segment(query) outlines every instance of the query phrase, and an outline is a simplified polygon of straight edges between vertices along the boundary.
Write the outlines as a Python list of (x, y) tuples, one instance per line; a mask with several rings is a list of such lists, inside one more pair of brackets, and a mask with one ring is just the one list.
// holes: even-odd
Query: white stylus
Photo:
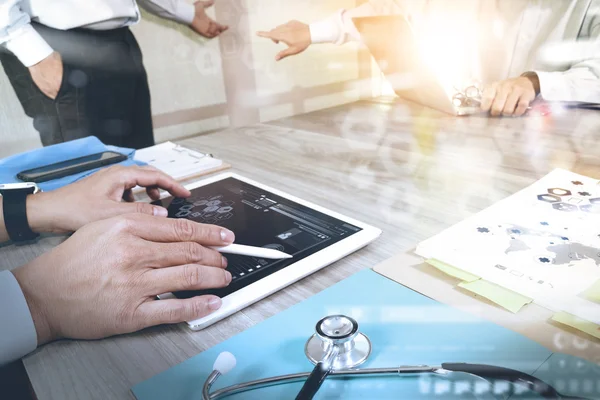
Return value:
[(292, 258), (293, 256), (278, 250), (267, 248), (248, 246), (244, 245), (232, 244), (231, 245), (219, 247), (218, 246), (210, 247), (219, 252), (229, 254), (233, 254), (257, 257), (257, 258), (276, 259), (283, 259)]

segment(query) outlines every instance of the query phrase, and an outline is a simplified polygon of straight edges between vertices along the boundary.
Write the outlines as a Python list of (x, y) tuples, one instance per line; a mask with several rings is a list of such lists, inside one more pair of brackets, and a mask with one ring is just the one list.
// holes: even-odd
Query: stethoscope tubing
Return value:
[(338, 346), (332, 346), (325, 358), (317, 364), (306, 380), (303, 386), (294, 400), (311, 400), (319, 390), (326, 378), (330, 375), (333, 370), (333, 360), (338, 354), (339, 350)]
[[(283, 384), (301, 381), (305, 382), (295, 400), (312, 400), (327, 377), (336, 378), (349, 378), (363, 376), (399, 375), (430, 373), (442, 375), (446, 375), (453, 372), (464, 373), (483, 379), (489, 382), (500, 380), (510, 382), (534, 391), (544, 399), (577, 399), (573, 397), (561, 395), (556, 389), (538, 378), (524, 372), (498, 366), (467, 363), (443, 363), (439, 366), (420, 365), (416, 366), (404, 366), (385, 368), (356, 368), (366, 357), (358, 361), (345, 364), (345, 369), (333, 369), (335, 359), (342, 354), (347, 355), (346, 350), (356, 349), (354, 341), (358, 334), (358, 324), (354, 319), (341, 315), (335, 315), (324, 318), (317, 323), (316, 330), (316, 337), (320, 338), (326, 350), (325, 354), (316, 358), (309, 355), (308, 346), (315, 335), (309, 339), (305, 351), (310, 360), (319, 360), (311, 372), (288, 374), (260, 379), (229, 386), (211, 393), (211, 387), (221, 375), (221, 372), (226, 373), (236, 365), (233, 357), (233, 365), (219, 364), (219, 359), (223, 353), (217, 358), (214, 369), (205, 382), (202, 391), (202, 400), (216, 400), (242, 392)], [(328, 333), (321, 327), (329, 319), (343, 319), (346, 326), (350, 323), (352, 328), (348, 333), (339, 330), (334, 325), (332, 333)], [(369, 345), (370, 341), (365, 337)], [(345, 347), (350, 344), (354, 346)], [(229, 353), (230, 358), (234, 356)]]
[[(384, 368), (369, 368), (338, 370), (331, 371), (327, 376), (331, 379), (338, 379), (364, 376), (401, 375), (431, 373), (443, 375), (449, 372), (464, 372), (487, 380), (494, 379), (506, 380), (515, 383), (519, 381), (531, 384), (542, 398), (551, 399), (572, 399), (587, 400), (584, 398), (561, 395), (551, 387), (546, 385), (541, 381), (527, 374), (505, 368), (483, 365), (460, 363), (446, 363), (441, 366), (407, 366)], [(221, 375), (214, 371), (207, 380), (203, 389), (203, 400), (216, 400), (246, 391), (259, 389), (282, 384), (304, 381), (313, 373), (308, 372), (289, 374), (260, 379), (229, 386), (209, 394), (210, 388), (216, 379)], [(541, 383), (544, 389), (539, 391)], [(445, 366), (451, 368), (446, 370)]]
[[(249, 390), (255, 390), (276, 385), (304, 381), (309, 377), (312, 372), (299, 373), (289, 374), (256, 380), (229, 386), (214, 392), (206, 397), (207, 390), (203, 390), (203, 400), (216, 400), (242, 392)], [(375, 368), (364, 368), (352, 370), (335, 370), (330, 372), (328, 377), (332, 379), (336, 379), (359, 376), (378, 375), (416, 374), (425, 373), (435, 373), (442, 370), (442, 367), (420, 366), (411, 366), (409, 367)], [(209, 390), (210, 388), (205, 384), (204, 388)]]

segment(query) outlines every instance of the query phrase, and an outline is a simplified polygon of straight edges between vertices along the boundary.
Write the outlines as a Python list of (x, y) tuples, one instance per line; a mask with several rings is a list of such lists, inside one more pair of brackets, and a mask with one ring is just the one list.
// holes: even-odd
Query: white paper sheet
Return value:
[(134, 159), (144, 162), (159, 169), (168, 174), (177, 180), (184, 180), (189, 177), (201, 175), (203, 171), (208, 171), (219, 167), (223, 164), (222, 160), (217, 159), (208, 154), (204, 154), (175, 144), (171, 142), (166, 142), (161, 144), (136, 151)]
[(556, 311), (565, 311), (600, 325), (600, 305), (583, 298), (579, 295), (600, 278), (600, 181), (563, 170), (557, 169), (532, 185), (470, 218), (423, 242), (416, 249), (420, 256), (439, 260), (531, 298), (540, 305)]

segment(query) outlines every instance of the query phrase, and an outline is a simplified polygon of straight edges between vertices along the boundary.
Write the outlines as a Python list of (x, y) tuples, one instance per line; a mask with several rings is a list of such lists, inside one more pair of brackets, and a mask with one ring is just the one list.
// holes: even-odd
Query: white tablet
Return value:
[(220, 225), (233, 231), (237, 237), (235, 243), (252, 246), (271, 248), (293, 255), (292, 259), (270, 260), (238, 255), (226, 255), (228, 262), (227, 270), (233, 275), (229, 286), (222, 289), (180, 292), (160, 296), (160, 298), (186, 298), (206, 294), (213, 294), (222, 298), (222, 307), (207, 317), (188, 322), (191, 329), (200, 330), (332, 263), (372, 242), (381, 234), (381, 230), (300, 199), (233, 173), (224, 173), (186, 186), (192, 193), (192, 197), (185, 199), (169, 197), (168, 193), (156, 203), (168, 209), (170, 218), (185, 218), (201, 223)]

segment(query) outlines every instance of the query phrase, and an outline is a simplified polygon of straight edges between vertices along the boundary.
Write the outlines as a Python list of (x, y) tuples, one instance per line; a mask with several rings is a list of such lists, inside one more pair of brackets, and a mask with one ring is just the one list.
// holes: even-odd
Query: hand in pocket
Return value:
[(37, 64), (30, 67), (29, 68), (33, 81), (42, 92), (51, 99), (56, 99), (60, 89), (63, 77), (63, 65), (60, 53), (54, 52), (52, 54)]

